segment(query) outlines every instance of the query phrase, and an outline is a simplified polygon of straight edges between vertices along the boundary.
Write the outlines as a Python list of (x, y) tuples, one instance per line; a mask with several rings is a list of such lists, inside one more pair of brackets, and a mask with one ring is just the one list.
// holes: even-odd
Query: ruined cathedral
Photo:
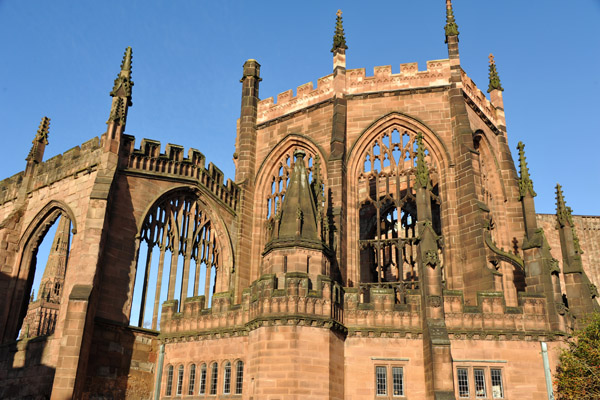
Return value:
[[(433, 399), (550, 399), (558, 349), (587, 314), (597, 309), (600, 257), (600, 217), (574, 216), (557, 185), (555, 215), (536, 214), (534, 186), (525, 159), (525, 145), (518, 143), (516, 163), (508, 145), (501, 83), (494, 59), (490, 55), (488, 95), (473, 83), (461, 66), (457, 24), (448, 1), (445, 34), (449, 58), (429, 61), (420, 69), (416, 63), (401, 64), (399, 73), (393, 74), (390, 66), (375, 67), (373, 75), (346, 67), (347, 46), (339, 11), (332, 46), (333, 72), (316, 81), (265, 99), (259, 98), (260, 64), (252, 58), (243, 64), (241, 107), (234, 152), (235, 180), (225, 180), (222, 171), (196, 149), (126, 135), (127, 114), (132, 102), (132, 49), (127, 48), (112, 91), (106, 133), (47, 161), (43, 159), (50, 131), (50, 118), (43, 118), (26, 161), (25, 170), (0, 182), (0, 398), (5, 399)], [(38, 250), (46, 235), (51, 244), (50, 255), (38, 258)]]

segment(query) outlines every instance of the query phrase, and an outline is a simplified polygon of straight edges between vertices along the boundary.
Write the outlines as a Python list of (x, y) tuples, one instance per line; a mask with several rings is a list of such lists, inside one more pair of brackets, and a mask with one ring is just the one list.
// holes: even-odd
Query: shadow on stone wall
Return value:
[[(42, 400), (50, 398), (56, 368), (43, 364), (53, 357), (49, 353), (49, 345), (53, 339), (52, 335), (6, 342), (0, 346), (0, 399), (7, 400), (15, 399)], [(8, 284), (10, 277), (0, 271), (0, 289)]]

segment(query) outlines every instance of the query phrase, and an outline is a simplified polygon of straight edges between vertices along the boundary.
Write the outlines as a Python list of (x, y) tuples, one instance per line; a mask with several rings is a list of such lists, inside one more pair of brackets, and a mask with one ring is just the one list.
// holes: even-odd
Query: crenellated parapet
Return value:
[(468, 77), (464, 70), (461, 70), (461, 75), (464, 95), (467, 103), (476, 114), (483, 119), (490, 128), (497, 134), (499, 133), (498, 127), (501, 122), (497, 114), (496, 107), (488, 100), (486, 96), (476, 85), (471, 78)]
[(353, 69), (347, 71), (347, 75), (346, 87), (347, 93), (352, 95), (373, 92), (390, 91), (408, 89), (413, 89), (431, 87), (448, 85), (450, 76), (450, 62), (446, 60), (435, 60), (427, 61), (427, 69), (423, 71), (419, 70), (418, 63), (406, 63), (400, 65), (400, 73), (393, 75), (391, 66), (378, 66), (374, 67), (374, 76), (366, 76), (365, 68)]
[(313, 83), (309, 82), (297, 87), (295, 97), (291, 89), (282, 93), (277, 96), (277, 101), (275, 104), (273, 96), (258, 102), (257, 113), (257, 123), (259, 124), (314, 105), (332, 98), (334, 93), (333, 84), (333, 74), (330, 74), (317, 80), (317, 88), (313, 88)]
[(526, 293), (519, 293), (518, 307), (510, 307), (506, 306), (503, 292), (478, 292), (477, 306), (466, 305), (461, 291), (444, 291), (444, 307), (446, 324), (449, 331), (460, 332), (480, 332), (493, 331), (513, 334), (537, 331), (546, 332), (551, 331), (547, 321), (546, 299), (542, 294)]
[[(376, 92), (423, 88), (442, 86), (449, 84), (450, 72), (450, 65), (449, 60), (433, 60), (427, 62), (427, 70), (419, 71), (417, 63), (400, 64), (400, 73), (393, 74), (391, 66), (381, 66), (375, 67), (373, 76), (367, 76), (364, 68), (348, 70), (346, 73), (345, 94), (354, 95)], [(318, 79), (316, 89), (311, 82), (307, 83), (297, 87), (295, 97), (292, 89), (279, 94), (275, 103), (273, 96), (258, 102), (257, 123), (260, 124), (318, 104), (333, 98), (334, 94), (334, 73)]]
[(241, 304), (233, 304), (231, 292), (215, 293), (208, 309), (205, 296), (186, 298), (180, 313), (176, 311), (178, 307), (177, 299), (163, 303), (161, 318), (161, 336), (167, 337), (190, 336), (202, 336), (226, 333), (230, 335), (245, 335), (249, 331), (264, 325), (293, 325), (336, 328), (344, 330), (342, 323), (343, 318), (341, 301), (343, 294), (342, 287), (325, 276), (318, 276), (316, 281), (312, 281), (308, 274), (295, 272), (285, 274), (281, 281), (273, 274), (264, 275), (243, 292)]
[(141, 140), (139, 149), (135, 149), (135, 137), (128, 135), (123, 135), (123, 160), (121, 166), (126, 172), (134, 172), (157, 176), (172, 177), (195, 181), (207, 189), (232, 210), (236, 209), (239, 197), (239, 188), (230, 178), (224, 184), (224, 173), (211, 162), (206, 166), (206, 158), (200, 151), (190, 148), (186, 154), (182, 146), (168, 143), (163, 152), (159, 141), (144, 138)]

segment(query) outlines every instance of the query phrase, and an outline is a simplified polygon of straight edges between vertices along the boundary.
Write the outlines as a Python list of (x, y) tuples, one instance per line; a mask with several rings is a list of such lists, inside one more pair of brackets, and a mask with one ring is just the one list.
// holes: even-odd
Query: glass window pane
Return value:
[(492, 394), (493, 398), (503, 398), (502, 372), (501, 369), (491, 369)]
[(393, 367), (392, 369), (393, 387), (393, 396), (402, 396), (404, 395), (403, 386), (403, 368), (401, 367)]
[(459, 397), (469, 397), (469, 389), (468, 374), (468, 370), (465, 368), (458, 368), (457, 371), (458, 381)]
[(476, 397), (486, 397), (486, 391), (484, 374), (484, 370), (482, 369), (474, 369), (475, 391)]
[(211, 380), (210, 395), (216, 395), (217, 391), (218, 375), (218, 366), (217, 362), (212, 364), (211, 376)]
[(243, 382), (243, 363), (242, 361), (238, 361), (237, 365), (236, 378), (236, 388), (235, 393), (238, 394), (242, 394)]
[(184, 368), (181, 364), (178, 369), (178, 376), (176, 393), (177, 395), (181, 395), (182, 394), (183, 378), (184, 372)]
[(201, 395), (205, 394), (206, 389), (206, 385), (207, 371), (206, 364), (202, 364), (201, 368), (200, 377), (200, 383), (199, 394)]
[(376, 369), (376, 394), (379, 395), (386, 395), (387, 393), (387, 374), (386, 367), (381, 366), (377, 366)]
[(227, 362), (224, 367), (224, 373), (223, 390), (223, 394), (230, 394), (231, 380), (231, 363)]
[(195, 364), (192, 364), (190, 367), (189, 385), (188, 388), (188, 395), (192, 395), (194, 394), (195, 384), (196, 374), (195, 376), (196, 368)]
[(167, 396), (171, 396), (172, 392), (173, 369), (173, 366), (169, 366), (168, 369), (167, 375), (167, 379), (165, 395)]

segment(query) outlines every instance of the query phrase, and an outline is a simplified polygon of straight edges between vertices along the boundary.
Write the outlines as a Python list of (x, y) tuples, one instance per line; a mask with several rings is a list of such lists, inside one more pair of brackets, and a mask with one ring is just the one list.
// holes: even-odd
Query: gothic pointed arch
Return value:
[[(417, 215), (417, 187), (425, 184), (431, 203), (432, 219), (431, 224), (437, 236), (442, 237), (442, 226), (441, 209), (444, 202), (445, 180), (441, 178), (452, 163), (449, 153), (436, 133), (420, 121), (400, 113), (389, 113), (371, 124), (353, 143), (347, 157), (350, 193), (347, 223), (349, 231), (357, 234), (348, 236), (347, 242), (350, 268), (348, 272), (349, 286), (358, 285), (368, 293), (368, 287), (392, 284), (397, 286), (400, 290), (417, 287), (419, 281), (417, 259), (417, 246), (419, 242), (419, 227)], [(423, 146), (425, 170), (417, 168), (418, 145)]]
[(146, 210), (143, 218), (139, 221), (136, 242), (136, 255), (133, 267), (135, 278), (131, 283), (131, 324), (156, 329), (160, 326), (161, 307), (163, 303), (177, 301), (178, 311), (182, 310), (186, 299), (194, 298), (205, 308), (209, 308), (213, 294), (230, 290), (233, 270), (233, 256), (232, 245), (229, 233), (221, 217), (215, 212), (216, 208), (207, 197), (196, 187), (184, 186), (173, 189), (169, 189), (157, 197)]
[[(298, 134), (289, 134), (278, 143), (265, 157), (258, 170), (256, 179), (255, 212), (254, 221), (255, 231), (259, 231), (260, 235), (254, 243), (254, 254), (259, 254), (263, 251), (268, 240), (287, 190), (287, 186), (296, 161), (294, 154), (297, 150), (301, 150), (306, 154), (302, 159), (307, 171), (311, 187), (316, 198), (318, 218), (322, 221), (326, 220), (328, 211), (327, 184), (327, 157), (319, 145), (306, 136)], [(321, 226), (327, 230), (328, 223), (322, 222)], [(259, 273), (255, 267), (255, 274), (257, 279)]]
[[(66, 268), (66, 257), (61, 261), (61, 265), (57, 265), (52, 277), (47, 277), (44, 288), (48, 293), (38, 290), (38, 299), (31, 299), (30, 295), (38, 262), (37, 257), (40, 244), (52, 226), (60, 219), (67, 241), (59, 247), (68, 253), (70, 232), (75, 235), (77, 223), (74, 213), (66, 203), (58, 200), (51, 200), (38, 211), (21, 236), (18, 243), (17, 268), (16, 277), (9, 286), (9, 296), (10, 308), (18, 311), (10, 314), (5, 327), (3, 338), (16, 338), (26, 319), (32, 319), (31, 323), (36, 323), (35, 332), (22, 332), (21, 335), (48, 335), (53, 333), (58, 316), (59, 306), (64, 291)], [(34, 306), (40, 310), (28, 310)], [(45, 304), (32, 304), (40, 301)], [(29, 318), (29, 314), (33, 315)]]

